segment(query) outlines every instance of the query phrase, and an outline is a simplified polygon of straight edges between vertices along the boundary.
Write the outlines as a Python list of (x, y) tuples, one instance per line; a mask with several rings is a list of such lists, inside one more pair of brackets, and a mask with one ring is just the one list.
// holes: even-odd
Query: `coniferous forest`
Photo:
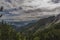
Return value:
[(27, 33), (20, 31), (22, 32), (18, 32), (9, 25), (5, 23), (6, 24), (1, 23), (0, 26), (0, 40), (60, 40), (60, 23), (54, 24), (49, 26), (51, 27), (47, 28), (46, 28), (42, 30), (36, 30), (35, 32), (31, 31), (28, 31)]

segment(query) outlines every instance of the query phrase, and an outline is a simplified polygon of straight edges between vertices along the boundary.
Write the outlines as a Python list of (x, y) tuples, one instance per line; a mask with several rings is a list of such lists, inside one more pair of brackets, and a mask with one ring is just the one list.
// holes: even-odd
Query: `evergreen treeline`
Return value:
[(1, 23), (3, 24), (0, 24), (0, 40), (20, 40), (24, 39), (22, 35), (23, 34), (19, 32), (15, 32), (17, 31), (13, 29), (10, 25), (5, 24)]
[(42, 30), (37, 31), (39, 32), (32, 33), (29, 31), (28, 33), (20, 32), (15, 32), (17, 31), (13, 29), (10, 25), (4, 24), (0, 24), (0, 40), (60, 40), (60, 23), (56, 24), (51, 25), (49, 28)]
[[(40, 21), (36, 23), (36, 25), (33, 24), (32, 28), (29, 27), (25, 30), (24, 28), (23, 31), (19, 31), (19, 32), (14, 29), (13, 29), (11, 25), (9, 25), (3, 22), (3, 20), (2, 23), (0, 23), (0, 40), (60, 40), (60, 23), (53, 23), (51, 24), (50, 21), (48, 21), (49, 20), (51, 19), (51, 16), (50, 19), (47, 18), (47, 19), (45, 19), (45, 21), (41, 21), (41, 20)], [(49, 22), (49, 24), (47, 26), (45, 26), (46, 20), (47, 20), (47, 22)], [(41, 25), (44, 25), (45, 27), (43, 29), (41, 28), (42, 26)], [(52, 18), (51, 23), (53, 21), (53, 18), (56, 18), (54, 17)], [(45, 27), (47, 27), (46, 29)], [(35, 27), (35, 28), (34, 27)], [(34, 30), (33, 30), (34, 29)]]
[(37, 32), (37, 33), (34, 34), (34, 40), (60, 40), (60, 23), (56, 24), (51, 25), (48, 29), (46, 29), (42, 30)]

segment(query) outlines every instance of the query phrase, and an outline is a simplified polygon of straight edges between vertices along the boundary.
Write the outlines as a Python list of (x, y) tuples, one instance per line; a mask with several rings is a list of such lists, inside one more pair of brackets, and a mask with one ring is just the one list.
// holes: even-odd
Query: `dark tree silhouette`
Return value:
[[(0, 11), (3, 11), (3, 6), (1, 6), (0, 9)], [(0, 17), (2, 17), (2, 14), (0, 14)]]
[(2, 13), (0, 16), (1, 17), (2, 17)]
[(3, 6), (1, 6), (0, 9), (0, 11), (3, 11)]

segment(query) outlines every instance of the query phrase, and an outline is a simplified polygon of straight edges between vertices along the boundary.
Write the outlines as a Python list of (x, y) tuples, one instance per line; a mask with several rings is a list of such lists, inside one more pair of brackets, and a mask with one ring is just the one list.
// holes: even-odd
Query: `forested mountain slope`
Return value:
[(31, 26), (26, 26), (26, 29), (25, 27), (21, 29), (22, 28), (18, 28), (21, 30), (18, 32), (14, 29), (13, 30), (12, 26), (8, 25), (5, 23), (6, 24), (2, 23), (0, 25), (0, 40), (60, 40), (60, 22), (56, 22), (59, 21), (60, 15), (56, 15), (58, 16), (51, 16), (47, 18), (41, 19), (37, 22), (34, 24), (29, 25)]

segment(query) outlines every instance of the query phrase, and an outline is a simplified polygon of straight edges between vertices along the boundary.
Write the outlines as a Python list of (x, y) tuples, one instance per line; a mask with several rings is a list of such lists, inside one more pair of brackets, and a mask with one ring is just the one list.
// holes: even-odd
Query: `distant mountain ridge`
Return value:
[(41, 19), (35, 23), (28, 25), (24, 27), (19, 28), (16, 30), (20, 31), (19, 30), (26, 33), (29, 32), (29, 31), (34, 33), (35, 32), (39, 30), (42, 30), (46, 28), (49, 28), (50, 25), (56, 24), (56, 22), (60, 23), (58, 22), (60, 19), (60, 14), (56, 15), (58, 16), (49, 16), (51, 17)]

